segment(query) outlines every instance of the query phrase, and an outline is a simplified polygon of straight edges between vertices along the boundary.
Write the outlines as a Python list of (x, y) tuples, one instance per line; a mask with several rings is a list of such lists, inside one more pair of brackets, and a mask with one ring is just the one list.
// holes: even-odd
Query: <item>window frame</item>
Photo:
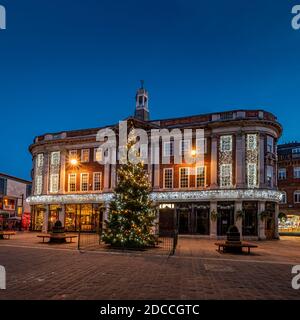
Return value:
[[(100, 147), (96, 147), (98, 148), (94, 148), (94, 159), (93, 157), (94, 162), (99, 162), (103, 161), (103, 149)], [(99, 160), (97, 160), (97, 153), (99, 152), (101, 156), (101, 159)]]
[[(172, 168), (163, 168), (163, 189), (173, 189), (174, 187), (174, 169)], [(172, 173), (171, 177), (172, 175), (171, 182), (171, 187), (166, 187), (166, 171), (170, 171)]]
[[(293, 167), (293, 178), (296, 179), (300, 179), (300, 171), (300, 167)], [(294, 172), (298, 172), (299, 174), (298, 176), (294, 174), (296, 173)]]
[[(83, 192), (88, 192), (89, 190), (89, 174), (90, 173), (84, 172), (80, 174), (80, 191)], [(86, 176), (87, 177), (87, 181), (85, 182), (86, 186), (86, 190), (83, 190), (83, 176)]]
[[(50, 162), (51, 166), (59, 166), (60, 164), (60, 157), (61, 159), (60, 155), (61, 157), (60, 151), (53, 151), (52, 153), (51, 151), (50, 159), (51, 157)], [(53, 156), (57, 155), (57, 159), (55, 159), (55, 157)]]
[[(206, 171), (207, 167), (205, 166), (198, 166), (194, 169), (196, 169), (196, 188), (205, 188), (206, 186)], [(198, 178), (199, 174), (198, 173), (198, 169), (201, 169), (199, 168), (203, 168), (204, 180), (203, 187), (202, 185), (198, 185)]]
[[(102, 172), (94, 172), (93, 175), (93, 191), (102, 191)], [(96, 184), (95, 176), (98, 175), (100, 176), (99, 180), (98, 184), (99, 182), (99, 187), (101, 188), (97, 189), (95, 187), (95, 182)]]
[[(77, 174), (75, 173), (69, 173), (68, 176), (68, 192), (76, 192), (77, 190)], [(71, 176), (73, 176), (75, 181), (74, 182), (74, 190), (71, 190)]]
[[(207, 154), (207, 138), (199, 138), (197, 139), (196, 140), (196, 153), (197, 155), (201, 154), (201, 148), (202, 144), (204, 144), (204, 154)], [(200, 143), (198, 142), (201, 141)], [(203, 140), (203, 143), (202, 142)]]
[[(163, 144), (163, 156), (165, 157), (169, 157), (174, 156), (174, 141), (164, 141)], [(170, 150), (169, 154), (166, 154), (166, 145), (169, 145), (173, 147), (170, 147), (169, 152)]]
[[(278, 180), (286, 180), (287, 178), (287, 169), (285, 168), (278, 168)], [(281, 173), (284, 172), (284, 177), (281, 177)]]
[[(182, 189), (188, 189), (190, 186), (190, 167), (180, 167), (179, 170), (179, 188)], [(182, 186), (182, 170), (187, 170), (187, 186)]]
[(35, 195), (41, 195), (43, 192), (43, 176), (41, 175), (36, 175), (35, 178), (35, 191), (34, 189)]
[[(82, 149), (81, 152), (81, 163), (89, 163), (90, 161), (90, 149), (86, 148), (84, 149)], [(86, 161), (84, 158), (84, 154), (86, 151), (88, 156)]]
[[(293, 195), (294, 197), (294, 204), (300, 204), (300, 190), (295, 190), (297, 191), (294, 191)], [(299, 198), (297, 202), (296, 200), (296, 196)]]
[[(55, 173), (57, 174), (50, 174), (50, 178), (49, 181), (50, 185), (49, 189), (50, 193), (58, 193), (59, 191), (59, 174)], [(55, 190), (53, 187), (54, 185), (53, 181), (54, 183), (53, 179), (56, 178), (57, 178), (57, 187)]]
[[(232, 135), (222, 135), (220, 138), (220, 148), (221, 152), (232, 152), (233, 146), (233, 139)], [(227, 150), (226, 146), (227, 142), (224, 140), (229, 139), (230, 145), (229, 143), (229, 147)]]
[[(228, 188), (232, 187), (232, 164), (221, 164), (220, 169), (220, 187), (223, 188)], [(223, 185), (223, 179), (221, 178), (227, 178), (225, 177), (229, 177), (229, 184)], [(224, 171), (224, 168), (227, 167), (229, 168), (229, 175), (223, 175)]]

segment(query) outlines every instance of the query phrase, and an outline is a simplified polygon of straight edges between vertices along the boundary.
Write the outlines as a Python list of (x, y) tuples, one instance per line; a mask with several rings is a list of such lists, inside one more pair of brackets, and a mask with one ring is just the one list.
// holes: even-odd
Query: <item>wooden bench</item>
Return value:
[(48, 234), (41, 234), (36, 236), (39, 238), (43, 238), (43, 243), (45, 242), (45, 238), (50, 240), (51, 238), (58, 239), (65, 239), (65, 240), (69, 239), (69, 243), (73, 243), (72, 239), (79, 237), (76, 235), (71, 235), (55, 236)]
[(244, 242), (240, 243), (242, 244), (237, 243), (237, 244), (230, 243), (226, 243), (226, 241), (221, 241), (214, 244), (217, 246), (218, 246), (218, 250), (220, 253), (221, 249), (221, 247), (223, 252), (226, 252), (226, 249), (239, 249), (240, 247), (241, 251), (243, 248), (247, 248), (248, 250), (248, 254), (250, 254), (251, 247), (252, 248), (257, 248), (258, 246), (256, 245)]
[(6, 236), (6, 239), (10, 239), (11, 236), (16, 235), (16, 232), (10, 231), (0, 231), (0, 239), (5, 239)]

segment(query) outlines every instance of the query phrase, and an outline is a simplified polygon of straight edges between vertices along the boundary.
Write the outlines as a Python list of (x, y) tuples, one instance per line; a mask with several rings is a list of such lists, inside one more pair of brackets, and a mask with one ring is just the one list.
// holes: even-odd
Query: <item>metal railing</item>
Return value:
[(146, 248), (126, 247), (120, 247), (114, 248), (110, 246), (105, 244), (101, 239), (101, 232), (86, 232), (78, 231), (78, 250), (83, 250), (87, 251), (92, 250), (113, 251), (111, 250), (118, 251), (136, 253), (155, 254), (170, 255), (174, 255), (175, 253), (178, 242), (178, 230), (163, 232), (155, 235), (155, 245)]

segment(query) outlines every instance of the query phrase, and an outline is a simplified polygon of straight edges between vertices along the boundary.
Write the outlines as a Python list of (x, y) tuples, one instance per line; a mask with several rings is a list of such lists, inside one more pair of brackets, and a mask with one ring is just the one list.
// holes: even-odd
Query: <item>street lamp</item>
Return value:
[(74, 158), (70, 160), (70, 164), (73, 166), (77, 166), (78, 164), (78, 160)]

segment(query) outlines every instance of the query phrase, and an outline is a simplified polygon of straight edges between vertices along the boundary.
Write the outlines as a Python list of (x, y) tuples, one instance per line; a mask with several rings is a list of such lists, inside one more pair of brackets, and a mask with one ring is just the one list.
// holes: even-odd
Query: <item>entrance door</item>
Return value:
[(209, 235), (210, 233), (209, 229), (210, 229), (209, 213), (209, 209), (207, 208), (199, 208), (195, 207), (194, 210), (194, 215), (196, 220), (195, 223), (195, 233), (201, 235)]
[(230, 226), (234, 224), (234, 204), (232, 203), (220, 203), (222, 204), (218, 204), (218, 213), (217, 230), (218, 236), (226, 236), (226, 234)]
[(186, 210), (180, 210), (179, 213), (179, 233), (182, 234), (187, 234), (191, 233), (190, 226), (190, 211)]

